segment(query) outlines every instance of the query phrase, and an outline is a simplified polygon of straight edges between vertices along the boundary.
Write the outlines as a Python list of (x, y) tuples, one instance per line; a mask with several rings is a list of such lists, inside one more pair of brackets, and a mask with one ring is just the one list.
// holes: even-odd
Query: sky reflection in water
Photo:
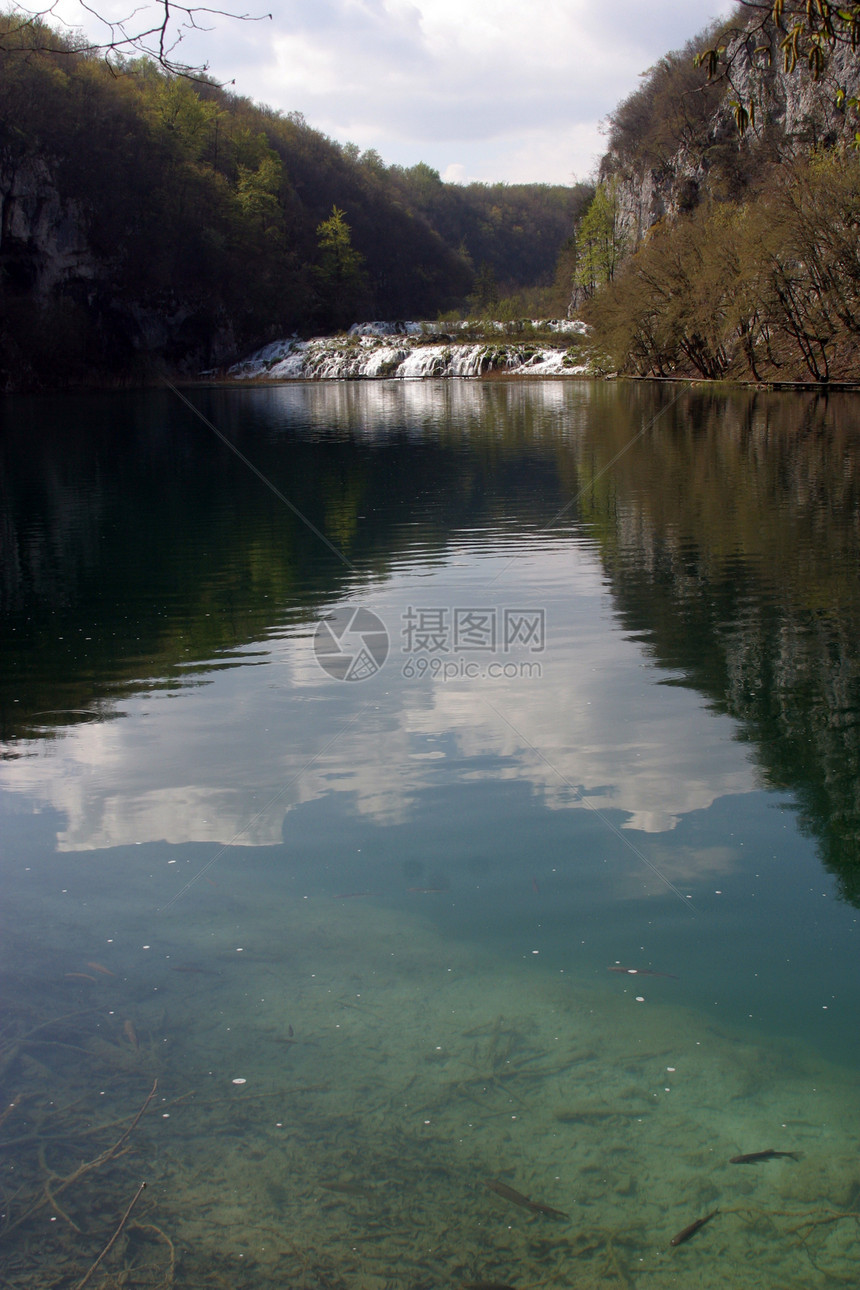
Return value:
[[(536, 924), (523, 892), (541, 898), (544, 955), (556, 965), (585, 925), (592, 946), (578, 970), (601, 971), (625, 951), (683, 966), (685, 997), (711, 1008), (710, 965), (730, 938), (736, 955), (721, 971), (720, 1007), (748, 1019), (793, 1031), (798, 1007), (777, 974), (800, 961), (803, 1026), (820, 1042), (819, 1013), (850, 999), (840, 978), (854, 927), (853, 908), (834, 899), (852, 890), (855, 831), (832, 829), (851, 809), (856, 701), (854, 519), (852, 405), (743, 395), (717, 396), (567, 383), (386, 383), (193, 392), (203, 411), (345, 556), (338, 559), (168, 394), (95, 397), (75, 403), (18, 400), (10, 403), (6, 509), (17, 555), (6, 600), (10, 655), (4, 701), (10, 755), (2, 771), (4, 810), (24, 838), (32, 816), (48, 816), (57, 853), (76, 855), (155, 845), (152, 909), (193, 907), (195, 882), (235, 863), (220, 847), (267, 849), (284, 877), (335, 894), (355, 886), (389, 901), (432, 879), (453, 895), (442, 919), (482, 944)], [(391, 650), (379, 673), (355, 684), (331, 679), (314, 653), (319, 620), (348, 603), (370, 608), (387, 628)], [(543, 648), (470, 648), (454, 639), (454, 618), (470, 608), (501, 625), (506, 610), (544, 613)], [(411, 653), (407, 625), (417, 611), (441, 624), (431, 649)], [(14, 455), (36, 423), (43, 427), (42, 469)], [(827, 727), (811, 751), (805, 723), (821, 726)], [(818, 431), (798, 437), (798, 418)]]

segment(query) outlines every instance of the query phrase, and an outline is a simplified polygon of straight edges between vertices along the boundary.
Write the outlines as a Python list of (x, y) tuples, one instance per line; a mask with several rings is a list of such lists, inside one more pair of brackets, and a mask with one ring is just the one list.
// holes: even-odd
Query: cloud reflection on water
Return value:
[(539, 678), (446, 681), (404, 677), (399, 622), (417, 594), (425, 604), (485, 599), (495, 560), (454, 551), (444, 565), (405, 564), (387, 582), (363, 589), (362, 597), (388, 624), (393, 652), (378, 676), (355, 685), (332, 680), (318, 667), (308, 631), (278, 635), (266, 642), (271, 664), (212, 672), (207, 686), (155, 692), (123, 702), (126, 720), (72, 727), (60, 739), (34, 747), (38, 754), (8, 763), (2, 773), (5, 789), (61, 813), (66, 822), (56, 838), (59, 850), (88, 850), (163, 840), (174, 845), (192, 842), (261, 846), (281, 843), (285, 812), (331, 793), (348, 795), (354, 813), (382, 825), (407, 822), (417, 797), (442, 783), (525, 782), (549, 810), (582, 809), (583, 803), (620, 813), (624, 827), (649, 833), (670, 831), (683, 814), (708, 808), (718, 797), (752, 791), (757, 786), (753, 767), (730, 719), (713, 713), (693, 690), (669, 685), (612, 618), (602, 570), (588, 544), (570, 541), (536, 553), (525, 547), (508, 566), (503, 590), (493, 587), (493, 601), (547, 603), (548, 637)]

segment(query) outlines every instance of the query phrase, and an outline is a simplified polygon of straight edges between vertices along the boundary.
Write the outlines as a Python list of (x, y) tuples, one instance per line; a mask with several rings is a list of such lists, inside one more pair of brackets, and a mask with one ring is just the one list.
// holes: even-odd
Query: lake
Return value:
[(454, 1288), (460, 1287), (804, 1288), (855, 1283), (860, 1216), (860, 972), (860, 403), (856, 397), (650, 384), (498, 380), (305, 384), (10, 398), (0, 403), (2, 972), (0, 1272), (6, 1287)]

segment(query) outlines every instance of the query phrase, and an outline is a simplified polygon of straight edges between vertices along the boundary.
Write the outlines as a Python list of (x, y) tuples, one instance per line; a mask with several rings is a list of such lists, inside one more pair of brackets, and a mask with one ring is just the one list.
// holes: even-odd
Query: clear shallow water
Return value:
[[(852, 1278), (857, 1256), (858, 1142), (858, 530), (856, 401), (558, 383), (392, 383), (192, 392), (194, 404), (247, 458), (244, 463), (170, 393), (10, 400), (3, 405), (2, 918), (3, 1271), (10, 1286), (78, 1285), (116, 1231), (142, 1180), (148, 1184), (88, 1285), (443, 1286), (815, 1286)], [(347, 634), (339, 670), (314, 650), (322, 619), (342, 628), (344, 605), (375, 613), (388, 639), (370, 636), (365, 680), (337, 679), (360, 648)], [(528, 1210), (485, 1186), (497, 1180), (568, 1218)], [(801, 1155), (734, 1167), (731, 1156), (769, 1147)], [(670, 1247), (675, 1232), (717, 1208), (721, 1213), (686, 1243)]]

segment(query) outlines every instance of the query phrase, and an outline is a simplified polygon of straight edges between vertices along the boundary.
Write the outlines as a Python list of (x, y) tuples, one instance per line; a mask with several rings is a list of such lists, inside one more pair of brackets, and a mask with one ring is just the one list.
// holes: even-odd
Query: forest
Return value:
[(179, 76), (142, 57), (108, 64), (41, 26), (38, 43), (7, 16), (0, 28), (0, 390), (150, 378), (159, 371), (188, 372), (215, 367), (281, 335), (327, 333), (369, 318), (433, 318), (446, 311), (492, 310), (513, 295), (551, 289), (559, 251), (593, 194), (590, 186), (446, 184), (429, 165), (387, 166), (376, 153), (333, 142), (295, 113), (282, 114), (254, 104), (201, 77)]
[(608, 147), (594, 182), (572, 186), (445, 183), (429, 165), (388, 166), (376, 152), (332, 141), (295, 113), (285, 114), (251, 103), (202, 76), (182, 76), (143, 56), (105, 62), (40, 24), (38, 35), (0, 17), (0, 390), (136, 381), (219, 368), (276, 337), (328, 334), (367, 319), (560, 316), (571, 307), (591, 325), (593, 370), (644, 376), (816, 383), (855, 379), (860, 351), (860, 8), (744, 0), (735, 14), (659, 60), (607, 120)]
[[(748, 3), (727, 23), (715, 26), (653, 67), (639, 89), (616, 108), (609, 121), (609, 142), (593, 203), (580, 221), (568, 252), (567, 275), (577, 304), (592, 326), (597, 362), (605, 369), (643, 376), (814, 382), (856, 380), (860, 341), (860, 145), (857, 114), (860, 79), (857, 33), (847, 22), (856, 7), (838, 11), (832, 6), (786, 6), (778, 23), (770, 6)], [(830, 37), (814, 15), (833, 11)]]

